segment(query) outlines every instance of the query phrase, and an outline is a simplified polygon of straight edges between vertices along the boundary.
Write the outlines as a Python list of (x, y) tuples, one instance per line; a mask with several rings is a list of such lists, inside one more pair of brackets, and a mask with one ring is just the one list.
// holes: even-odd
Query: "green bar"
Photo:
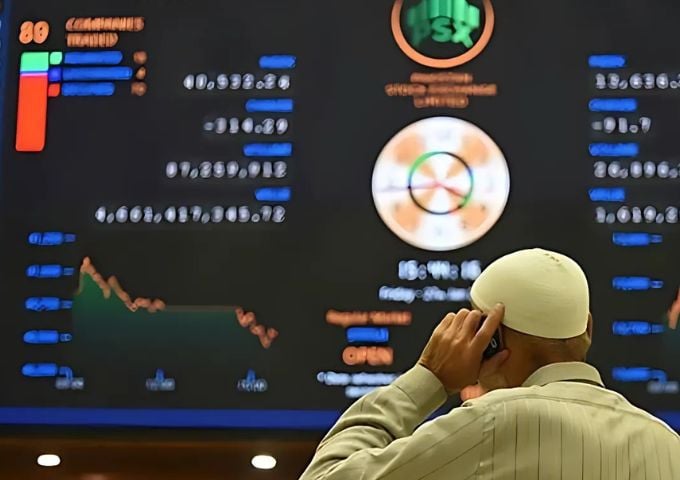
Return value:
[(437, 18), (441, 15), (440, 12), (440, 0), (429, 0), (429, 3), (428, 1), (429, 6), (428, 19), (432, 19)]
[(427, 4), (428, 0), (422, 0), (422, 2), (413, 6), (407, 10), (407, 23), (410, 27), (417, 28), (420, 24), (428, 19), (427, 14)]
[(25, 52), (21, 54), (20, 67), (20, 73), (37, 72), (47, 72), (49, 68), (49, 52)]
[(406, 12), (406, 25), (407, 25), (412, 28), (417, 28), (419, 23), (420, 23), (420, 19), (418, 17), (418, 10), (414, 7), (410, 7)]
[(441, 0), (441, 12), (442, 16), (444, 16), (448, 18), (453, 18), (453, 0)]
[(453, 5), (453, 18), (458, 22), (466, 20), (466, 13), (468, 5), (466, 0), (454, 0)]
[(408, 8), (406, 15), (407, 21), (407, 25), (412, 28), (415, 28), (418, 22), (417, 18), (416, 17), (416, 12), (415, 8), (410, 8), (409, 10)]
[(63, 53), (61, 52), (51, 52), (49, 57), (49, 61), (50, 65), (60, 65), (63, 61)]
[(416, 8), (417, 8), (419, 12), (419, 16), (420, 20), (424, 22), (428, 20), (428, 9), (427, 0), (423, 0)]
[(480, 11), (478, 7), (472, 5), (468, 8), (467, 17), (467, 23), (471, 30), (474, 30), (480, 27)]

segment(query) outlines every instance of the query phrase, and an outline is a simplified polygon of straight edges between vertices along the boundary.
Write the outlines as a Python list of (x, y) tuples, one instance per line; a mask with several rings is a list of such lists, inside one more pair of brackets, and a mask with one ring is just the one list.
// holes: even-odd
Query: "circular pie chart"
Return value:
[(378, 213), (388, 228), (402, 240), (421, 249), (433, 251), (454, 250), (473, 243), (487, 233), (500, 218), (507, 202), (510, 184), (507, 163), (500, 149), (484, 131), (469, 122), (454, 117), (434, 117), (415, 122), (402, 130), (389, 141), (380, 154), (375, 165), (372, 182), (373, 199)]

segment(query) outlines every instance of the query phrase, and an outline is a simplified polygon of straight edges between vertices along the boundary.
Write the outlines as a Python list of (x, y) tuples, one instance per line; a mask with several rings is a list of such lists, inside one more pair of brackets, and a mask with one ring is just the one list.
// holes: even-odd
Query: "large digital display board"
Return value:
[(0, 13), (0, 360), (0, 424), (301, 428), (326, 428), (351, 401), (411, 367), (433, 328), (445, 313), (467, 306), (470, 285), (491, 260), (516, 249), (539, 246), (570, 254), (584, 266), (591, 283), (595, 344), (590, 359), (601, 371), (608, 385), (678, 427), (680, 337), (677, 254), (680, 168), (680, 50), (676, 37), (680, 3), (668, 1), (333, 0), (4, 0)]

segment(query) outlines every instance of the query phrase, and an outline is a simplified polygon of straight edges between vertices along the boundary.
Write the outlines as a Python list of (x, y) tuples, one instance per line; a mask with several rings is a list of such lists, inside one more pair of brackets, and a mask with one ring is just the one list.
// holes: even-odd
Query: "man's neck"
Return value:
[[(576, 358), (563, 355), (549, 354), (535, 356), (528, 361), (525, 368), (521, 372), (516, 379), (514, 383), (521, 385), (534, 373), (541, 368), (552, 364), (568, 362), (584, 362), (585, 358), (576, 359)], [(517, 381), (521, 379), (521, 381)]]

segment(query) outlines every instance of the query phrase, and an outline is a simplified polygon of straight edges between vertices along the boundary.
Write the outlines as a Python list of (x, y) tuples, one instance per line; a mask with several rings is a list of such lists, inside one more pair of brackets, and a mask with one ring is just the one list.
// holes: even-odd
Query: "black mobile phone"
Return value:
[[(502, 350), (502, 340), (500, 330), (500, 328), (495, 331), (493, 336), (489, 344), (486, 348), (483, 353), (483, 357), (485, 360), (489, 359), (495, 355)], [(480, 329), (488, 315), (483, 313), (479, 326)]]

